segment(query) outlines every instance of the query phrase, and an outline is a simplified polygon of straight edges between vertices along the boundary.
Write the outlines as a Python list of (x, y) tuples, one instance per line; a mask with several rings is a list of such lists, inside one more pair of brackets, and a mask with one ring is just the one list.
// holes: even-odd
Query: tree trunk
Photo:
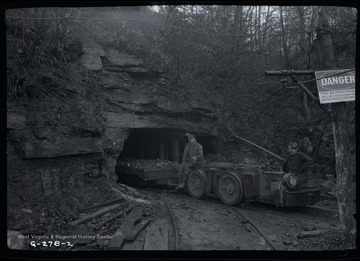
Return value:
[(290, 67), (288, 55), (288, 52), (286, 40), (286, 34), (284, 22), (283, 15), (283, 11), (281, 6), (280, 9), (280, 20), (282, 31), (282, 40), (283, 50), (285, 62), (285, 67), (288, 69)]
[[(300, 37), (300, 46), (299, 50), (301, 53), (304, 60), (304, 61), (307, 59), (305, 41), (305, 31), (304, 12), (304, 7), (302, 6), (298, 6), (300, 7), (297, 7), (299, 13), (299, 17)], [(303, 95), (303, 101), (304, 107), (307, 123), (309, 126), (309, 131), (311, 134), (313, 130), (311, 126), (311, 121), (310, 112), (308, 104), (307, 94), (305, 92)], [(311, 68), (307, 68), (308, 71)]]
[(261, 26), (261, 11), (262, 7), (260, 6), (258, 6), (258, 15), (257, 20), (258, 18), (257, 27), (257, 35), (258, 39), (257, 50), (261, 49), (262, 41), (261, 34), (262, 36), (261, 29), (262, 29)]
[[(347, 116), (346, 105), (345, 101), (338, 103), (333, 103), (332, 107), (334, 114), (333, 129), (334, 135), (335, 149), (336, 165), (337, 183), (338, 189), (337, 194), (340, 219), (344, 228), (345, 238), (346, 242), (353, 247), (355, 247), (356, 233), (356, 223), (353, 215), (355, 214), (354, 198), (355, 190), (353, 172), (350, 162), (351, 158), (350, 151), (349, 136)], [(329, 29), (329, 25), (325, 11), (322, 7), (319, 12), (318, 23), (316, 29), (316, 33), (318, 37), (318, 48), (323, 69), (335, 69), (336, 67), (335, 59), (332, 42), (332, 36)]]
[(270, 6), (268, 6), (267, 9), (265, 17), (265, 22), (263, 26), (262, 46), (262, 50), (264, 50), (264, 62), (266, 67), (267, 67), (268, 60), (267, 62), (268, 51), (264, 49), (267, 47), (266, 46), (266, 42), (268, 37), (267, 36), (268, 25), (270, 10)]
[(254, 50), (257, 50), (258, 46), (258, 7), (255, 6), (254, 24)]
[(311, 123), (310, 110), (308, 104), (308, 98), (306, 93), (303, 94), (303, 99), (304, 107), (306, 118), (307, 123), (309, 126), (309, 132), (311, 133), (313, 132), (313, 128), (311, 127)]

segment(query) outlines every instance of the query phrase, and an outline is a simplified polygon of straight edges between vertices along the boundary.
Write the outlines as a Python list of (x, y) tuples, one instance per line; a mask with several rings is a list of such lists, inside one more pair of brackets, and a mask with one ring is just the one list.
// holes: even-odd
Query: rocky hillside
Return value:
[[(84, 43), (83, 54), (77, 61), (85, 73), (95, 75), (93, 86), (68, 89), (69, 95), (66, 102), (59, 104), (55, 102), (44, 102), (34, 99), (27, 99), (21, 107), (16, 107), (8, 100), (7, 123), (7, 141), (8, 173), (9, 181), (33, 190), (29, 194), (35, 197), (43, 194), (52, 195), (60, 191), (81, 186), (84, 174), (97, 175), (106, 175), (108, 179), (114, 180), (114, 168), (116, 160), (123, 150), (125, 141), (133, 134), (135, 141), (138, 137), (151, 139), (155, 136), (161, 136), (165, 135), (174, 140), (180, 151), (184, 134), (188, 131), (198, 134), (213, 137), (217, 136), (215, 109), (205, 103), (194, 100), (187, 100), (172, 95), (166, 90), (169, 83), (166, 75), (160, 71), (155, 71), (145, 66), (141, 58), (127, 53), (113, 47), (105, 47), (95, 43)], [(151, 157), (165, 157), (172, 159), (166, 153), (161, 155), (155, 152)], [(161, 140), (158, 144), (145, 146), (161, 146)]]

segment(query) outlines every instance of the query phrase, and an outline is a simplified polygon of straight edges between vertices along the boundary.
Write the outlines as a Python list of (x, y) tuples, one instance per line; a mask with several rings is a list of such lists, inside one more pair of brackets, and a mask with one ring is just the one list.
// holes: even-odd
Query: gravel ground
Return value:
[[(56, 234), (81, 233), (85, 234), (96, 233), (113, 234), (125, 218), (121, 217), (103, 225), (96, 231), (94, 227), (121, 210), (114, 210), (106, 214), (92, 219), (76, 227), (69, 227), (68, 223), (80, 217), (79, 210), (120, 198), (125, 198), (125, 207), (132, 205), (138, 205), (143, 207), (143, 216), (148, 217), (152, 220), (164, 218), (171, 224), (170, 216), (165, 203), (165, 199), (172, 208), (176, 218), (179, 231), (179, 251), (246, 250), (271, 250), (294, 251), (318, 251), (331, 250), (335, 251), (347, 249), (341, 229), (340, 221), (336, 212), (332, 212), (306, 208), (294, 210), (288, 209), (279, 209), (270, 205), (255, 203), (231, 207), (223, 205), (218, 199), (193, 199), (184, 192), (180, 193), (172, 193), (156, 192), (143, 189), (136, 189), (119, 184), (110, 184), (103, 177), (87, 178), (81, 196), (77, 196), (78, 206), (69, 207), (64, 201), (57, 198), (34, 201), (27, 201), (26, 191), (19, 191), (17, 197), (12, 197), (11, 202), (8, 206), (8, 229), (18, 231), (24, 234)], [(102, 250), (109, 241), (86, 242), (76, 245), (73, 250), (81, 247), (85, 249)], [(300, 238), (299, 234), (304, 231), (325, 230), (323, 226), (329, 226), (329, 231), (315, 237)], [(169, 237), (169, 250), (175, 250), (175, 237), (174, 230), (170, 226)], [(336, 209), (336, 201), (326, 200), (318, 204), (323, 207), (332, 207)], [(65, 246), (58, 249), (69, 250)], [(253, 226), (254, 224), (263, 234), (263, 235)]]

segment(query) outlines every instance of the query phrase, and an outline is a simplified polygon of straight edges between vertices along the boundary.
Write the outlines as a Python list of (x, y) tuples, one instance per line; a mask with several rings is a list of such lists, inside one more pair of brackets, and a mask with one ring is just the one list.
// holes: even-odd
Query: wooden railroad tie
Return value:
[(119, 229), (117, 229), (109, 243), (106, 248), (108, 250), (120, 250), (124, 244), (126, 240), (130, 241), (135, 239), (146, 226), (150, 223), (150, 219), (142, 219), (142, 213), (143, 211), (141, 207), (137, 206), (130, 212), (130, 213), (123, 223), (121, 225)]
[(82, 216), (78, 219), (68, 223), (68, 225), (77, 225), (84, 222), (88, 220), (104, 214), (121, 207), (123, 205), (121, 204), (117, 204), (115, 205), (106, 207), (97, 211), (98, 212), (93, 213), (83, 216)]
[(79, 210), (81, 213), (86, 212), (90, 210), (92, 210), (96, 208), (108, 206), (113, 205), (116, 203), (119, 203), (125, 201), (125, 198), (121, 198), (111, 201), (99, 204), (92, 206), (82, 209)]
[(144, 244), (143, 250), (168, 250), (168, 232), (169, 228), (167, 219), (156, 219), (147, 229), (147, 231)]

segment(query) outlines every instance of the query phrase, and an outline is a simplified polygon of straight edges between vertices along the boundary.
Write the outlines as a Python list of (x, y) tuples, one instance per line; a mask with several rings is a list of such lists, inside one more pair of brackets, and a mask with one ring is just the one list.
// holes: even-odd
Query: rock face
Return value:
[(7, 114), (7, 129), (12, 130), (20, 130), (24, 128), (25, 126), (25, 118), (23, 115), (15, 113), (11, 113), (11, 112)]
[[(80, 62), (87, 70), (99, 73), (98, 83), (100, 87), (100, 94), (93, 101), (86, 97), (79, 102), (74, 100), (73, 114), (76, 118), (68, 117), (62, 119), (60, 114), (45, 108), (37, 107), (36, 103), (32, 104), (28, 110), (21, 112), (7, 111), (7, 125), (8, 137), (7, 141), (8, 171), (9, 182), (16, 181), (25, 181), (36, 184), (34, 194), (55, 193), (59, 190), (66, 189), (67, 183), (58, 181), (69, 179), (76, 180), (72, 187), (81, 186), (81, 177), (85, 174), (99, 175), (104, 173), (110, 180), (114, 180), (114, 168), (117, 158), (123, 150), (125, 142), (134, 131), (152, 129), (154, 133), (159, 129), (169, 129), (180, 135), (188, 131), (198, 134), (217, 135), (216, 124), (215, 109), (202, 101), (186, 100), (174, 96), (165, 91), (168, 83), (167, 77), (161, 72), (154, 72), (145, 67), (139, 58), (110, 47), (104, 48), (97, 44), (88, 44), (84, 49), (84, 55), (80, 58)], [(51, 116), (56, 124), (48, 124), (43, 120)]]
[(8, 230), (7, 233), (7, 244), (9, 249), (22, 250), (26, 250), (27, 248), (25, 244), (25, 239), (24, 241), (25, 236), (21, 234), (22, 233), (16, 231)]

